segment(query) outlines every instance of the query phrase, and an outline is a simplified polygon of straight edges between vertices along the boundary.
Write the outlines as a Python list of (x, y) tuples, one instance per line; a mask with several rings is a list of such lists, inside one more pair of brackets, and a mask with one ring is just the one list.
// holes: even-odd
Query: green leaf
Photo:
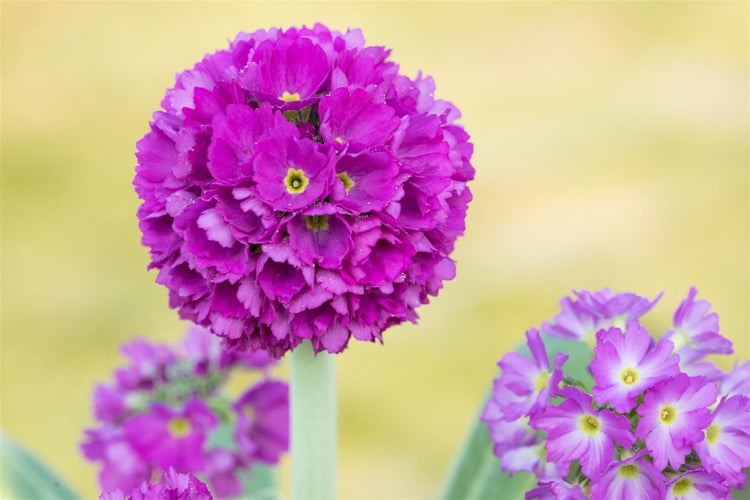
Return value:
[(474, 425), (457, 460), (454, 465), (442, 497), (447, 500), (460, 499), (504, 499), (523, 498), (525, 492), (534, 487), (536, 480), (534, 474), (524, 473), (515, 474), (511, 477), (500, 470), (499, 460), (493, 453), (493, 446), (487, 428), (486, 423), (480, 420), (482, 405), (480, 411), (474, 420)]
[(747, 481), (743, 490), (735, 489), (730, 490), (731, 497), (735, 500), (750, 500), (750, 468), (745, 469)]
[[(511, 476), (501, 471), (498, 458), (493, 453), (493, 445), (485, 422), (479, 419), (492, 390), (492, 384), (473, 422), (473, 426), (453, 467), (442, 496), (445, 500), (462, 499), (523, 499), (526, 491), (535, 487), (537, 480), (535, 475), (527, 473), (518, 473)], [(556, 352), (565, 352), (570, 356), (564, 367), (565, 375), (576, 379), (589, 387), (594, 383), (588, 368), (593, 355), (587, 346), (581, 342), (542, 336), (551, 362)], [(525, 344), (516, 351), (530, 357), (529, 349)]]
[(6, 435), (0, 432), (0, 498), (39, 499), (49, 498), (62, 499), (74, 499), (79, 498), (65, 483), (40, 461)]
[(244, 486), (244, 494), (240, 497), (244, 499), (263, 500), (276, 500), (281, 497), (276, 487), (275, 467), (263, 465), (257, 463), (248, 471), (242, 471), (239, 476)]

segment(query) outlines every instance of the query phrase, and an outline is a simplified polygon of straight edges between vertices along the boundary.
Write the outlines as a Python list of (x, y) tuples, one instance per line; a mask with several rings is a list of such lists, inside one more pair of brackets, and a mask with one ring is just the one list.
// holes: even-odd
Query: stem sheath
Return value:
[(291, 373), (290, 378), (292, 485), (292, 499), (336, 499), (337, 462), (337, 412), (334, 356), (322, 351), (315, 357), (310, 342), (305, 341), (291, 352)]

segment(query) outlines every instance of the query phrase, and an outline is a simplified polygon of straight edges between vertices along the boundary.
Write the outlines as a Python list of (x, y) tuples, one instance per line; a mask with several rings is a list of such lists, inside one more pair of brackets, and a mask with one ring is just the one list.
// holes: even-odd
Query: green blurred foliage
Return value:
[(575, 288), (630, 290), (652, 297), (664, 289), (667, 293), (647, 321), (657, 334), (669, 325), (672, 312), (693, 284), (721, 316), (722, 332), (734, 342), (737, 357), (748, 358), (748, 6), (747, 2), (357, 3), (172, 3), (2, 2), (2, 429), (35, 452), (87, 496), (96, 496), (95, 468), (83, 461), (77, 449), (83, 427), (92, 423), (90, 399), (94, 383), (109, 379), (112, 368), (121, 362), (116, 349), (122, 341), (136, 335), (178, 340), (185, 327), (167, 306), (167, 293), (146, 270), (148, 252), (140, 246), (135, 211), (139, 203), (132, 189), (135, 144), (177, 72), (194, 64), (203, 54), (223, 47), (238, 31), (323, 22), (333, 28), (361, 27), (369, 44), (387, 45), (408, 76), (421, 70), (436, 77), (437, 97), (452, 100), (463, 112), (462, 123), (473, 137), (477, 174), (466, 234), (457, 245), (458, 277), (421, 314), (421, 325), (397, 327), (385, 334), (385, 346), (355, 343), (338, 360), (340, 400), (340, 495), (346, 498), (434, 497), (502, 354), (522, 341), (524, 330), (555, 314), (558, 300)]

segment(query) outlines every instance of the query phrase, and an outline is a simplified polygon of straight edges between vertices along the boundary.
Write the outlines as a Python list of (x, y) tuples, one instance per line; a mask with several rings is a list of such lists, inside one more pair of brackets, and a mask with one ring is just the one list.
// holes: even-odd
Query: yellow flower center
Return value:
[(286, 90), (280, 97), (281, 100), (285, 102), (292, 102), (299, 101), (300, 97), (299, 93), (290, 93)]
[(191, 429), (190, 422), (186, 418), (182, 417), (175, 417), (170, 419), (168, 423), (168, 430), (171, 435), (178, 438), (183, 437), (189, 434)]
[(678, 351), (683, 346), (692, 344), (691, 339), (684, 330), (680, 328), (675, 331), (675, 333), (671, 336), (669, 340), (671, 340), (674, 346), (674, 352)]
[(691, 490), (693, 484), (691, 479), (687, 477), (683, 477), (675, 483), (672, 487), (672, 491), (675, 496), (681, 496), (687, 493)]
[(582, 416), (579, 422), (581, 430), (585, 433), (589, 435), (594, 435), (598, 433), (600, 429), (600, 424), (597, 418), (589, 414)]
[(719, 425), (713, 424), (707, 428), (705, 432), (706, 438), (710, 444), (714, 444), (718, 439), (720, 435), (721, 431)]
[(311, 230), (316, 233), (322, 230), (328, 230), (328, 215), (318, 215), (316, 216), (306, 216), (306, 226)]
[(621, 376), (621, 380), (627, 385), (631, 385), (638, 381), (639, 376), (637, 371), (631, 368), (627, 368), (622, 372)]
[(662, 423), (667, 424), (671, 424), (676, 420), (677, 416), (677, 410), (672, 406), (665, 406), (661, 408), (659, 416)]
[(337, 174), (338, 177), (342, 182), (347, 193), (348, 193), (351, 188), (355, 185), (354, 181), (349, 177), (347, 173), (343, 172)]
[(630, 478), (637, 476), (640, 470), (638, 466), (634, 464), (629, 464), (620, 466), (618, 471), (620, 475), (625, 477)]
[(536, 392), (539, 392), (548, 386), (549, 373), (543, 370), (537, 377), (535, 381), (535, 388)]
[(309, 179), (304, 174), (303, 170), (299, 169), (289, 168), (286, 176), (284, 182), (288, 193), (293, 194), (298, 194), (303, 193), (309, 183)]

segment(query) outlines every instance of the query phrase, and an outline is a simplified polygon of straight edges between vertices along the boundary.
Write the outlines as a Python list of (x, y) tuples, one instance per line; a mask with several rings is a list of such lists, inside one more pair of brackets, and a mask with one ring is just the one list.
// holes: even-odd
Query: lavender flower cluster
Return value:
[(673, 326), (655, 343), (639, 318), (657, 302), (629, 293), (616, 294), (607, 289), (596, 292), (576, 292), (576, 297), (563, 299), (561, 313), (541, 327), (545, 334), (593, 343), (593, 357), (588, 368), (594, 386), (563, 373), (568, 354), (556, 353), (551, 366), (542, 336), (536, 328), (526, 332), (532, 360), (517, 353), (505, 354), (498, 364), (502, 371), (481, 417), (487, 423), (502, 470), (512, 473), (531, 472), (538, 476), (538, 487), (526, 493), (526, 498), (557, 499), (660, 498), (731, 498), (730, 488), (743, 488), (746, 481), (745, 469), (750, 466), (750, 360), (725, 373), (704, 357), (708, 354), (732, 354), (731, 343), (719, 333), (719, 318), (706, 300), (697, 300), (694, 287), (674, 314)]
[[(275, 464), (289, 447), (289, 397), (287, 384), (270, 377), (271, 358), (262, 351), (246, 354), (229, 353), (222, 348), (220, 339), (200, 327), (193, 327), (187, 333), (181, 351), (140, 339), (124, 344), (121, 350), (130, 363), (114, 372), (114, 384), (99, 384), (94, 391), (94, 412), (98, 426), (86, 430), (81, 448), (86, 459), (101, 463), (99, 485), (112, 496), (133, 491), (132, 497), (165, 485), (150, 487), (148, 482), (162, 477), (163, 472), (172, 469), (177, 476), (163, 476), (174, 488), (186, 480), (180, 474), (195, 473), (206, 479), (217, 498), (239, 495), (243, 488), (238, 472), (250, 470), (256, 464)], [(255, 371), (258, 381), (233, 402), (224, 387), (231, 375), (239, 368)], [(232, 435), (232, 439), (221, 441), (221, 433)]]
[(168, 90), (146, 136), (138, 144), (135, 187), (143, 202), (138, 211), (144, 244), (151, 249), (152, 267), (159, 269), (157, 281), (169, 289), (171, 306), (179, 309), (182, 317), (208, 327), (238, 350), (265, 349), (276, 358), (308, 338), (316, 351), (341, 352), (352, 337), (365, 341), (382, 340), (381, 332), (393, 324), (417, 320), (416, 308), (438, 293), (443, 281), (454, 277), (456, 267), (450, 257), (456, 238), (464, 232), (466, 211), (471, 195), (466, 183), (474, 177), (468, 133), (454, 121), (461, 115), (451, 103), (435, 99), (432, 77), (404, 77), (383, 46), (366, 46), (360, 30), (339, 33), (319, 24), (309, 28), (240, 33), (226, 49), (208, 55), (192, 69), (179, 73), (174, 88)]

